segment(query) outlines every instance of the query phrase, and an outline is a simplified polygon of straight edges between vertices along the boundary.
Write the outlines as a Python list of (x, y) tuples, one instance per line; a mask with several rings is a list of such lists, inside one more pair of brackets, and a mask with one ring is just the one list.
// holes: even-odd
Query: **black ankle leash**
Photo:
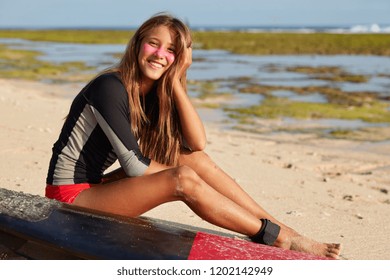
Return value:
[(261, 228), (258, 233), (257, 233), (249, 238), (254, 242), (267, 245), (273, 245), (277, 238), (279, 234), (280, 230), (280, 226), (274, 223), (267, 219), (259, 219), (263, 222)]

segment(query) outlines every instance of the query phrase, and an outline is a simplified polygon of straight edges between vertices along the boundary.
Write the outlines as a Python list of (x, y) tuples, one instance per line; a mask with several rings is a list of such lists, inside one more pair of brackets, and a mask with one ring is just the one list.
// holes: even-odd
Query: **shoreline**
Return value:
[[(321, 138), (316, 135), (283, 132), (275, 134), (264, 134), (222, 129), (220, 123), (205, 122), (208, 139), (206, 152), (251, 195), (266, 209), (277, 218), (296, 229), (303, 234), (324, 242), (340, 242), (343, 246), (342, 257), (351, 260), (390, 259), (390, 245), (388, 241), (388, 233), (390, 229), (390, 217), (386, 214), (390, 206), (390, 142), (374, 143)], [(32, 81), (0, 79), (0, 102), (1, 116), (0, 127), (4, 134), (0, 142), (1, 167), (0, 187), (35, 194), (43, 195), (47, 168), (52, 146), (57, 137), (72, 100), (64, 97), (78, 92), (79, 86), (75, 84), (48, 84)], [(162, 205), (144, 215), (166, 220), (223, 231), (201, 220), (184, 205), (176, 202)]]

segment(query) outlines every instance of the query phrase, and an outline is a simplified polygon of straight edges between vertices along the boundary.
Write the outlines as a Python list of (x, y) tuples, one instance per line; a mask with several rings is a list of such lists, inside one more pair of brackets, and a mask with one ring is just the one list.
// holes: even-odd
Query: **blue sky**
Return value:
[(313, 26), (324, 25), (328, 26), (339, 25), (376, 24), (390, 25), (390, 0), (237, 0), (231, 1), (223, 0), (197, 0), (193, 1), (173, 0), (140, 0), (136, 1), (126, 0), (0, 0), (0, 28), (15, 27), (118, 27), (137, 26), (157, 12), (167, 11), (188, 22), (192, 26), (240, 26), (251, 25), (262, 26), (267, 25), (286, 26)]

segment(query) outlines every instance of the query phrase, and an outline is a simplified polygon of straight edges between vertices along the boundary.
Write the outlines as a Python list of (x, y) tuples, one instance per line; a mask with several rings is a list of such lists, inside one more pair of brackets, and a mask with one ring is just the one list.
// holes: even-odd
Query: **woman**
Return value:
[[(203, 151), (206, 144), (205, 129), (186, 93), (186, 72), (192, 61), (191, 36), (189, 30), (181, 21), (166, 14), (159, 14), (146, 21), (134, 34), (118, 66), (103, 73), (91, 81), (74, 100), (58, 140), (54, 145), (47, 179), (46, 196), (66, 203), (110, 213), (135, 217), (163, 203), (181, 200), (203, 219), (218, 226), (249, 236), (255, 242), (335, 258), (339, 255), (340, 245), (320, 243), (304, 237), (275, 219), (260, 206), (230, 177), (219, 168)], [(118, 158), (121, 169), (104, 175), (104, 171)]]

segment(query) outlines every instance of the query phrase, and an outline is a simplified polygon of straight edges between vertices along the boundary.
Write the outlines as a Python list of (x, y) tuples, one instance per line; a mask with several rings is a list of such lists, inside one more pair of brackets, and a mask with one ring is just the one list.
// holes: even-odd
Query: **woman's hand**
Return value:
[(186, 74), (186, 72), (191, 65), (192, 63), (192, 47), (190, 46), (185, 49), (183, 54), (184, 56), (183, 63), (179, 67), (178, 75), (179, 79), (185, 78)]

